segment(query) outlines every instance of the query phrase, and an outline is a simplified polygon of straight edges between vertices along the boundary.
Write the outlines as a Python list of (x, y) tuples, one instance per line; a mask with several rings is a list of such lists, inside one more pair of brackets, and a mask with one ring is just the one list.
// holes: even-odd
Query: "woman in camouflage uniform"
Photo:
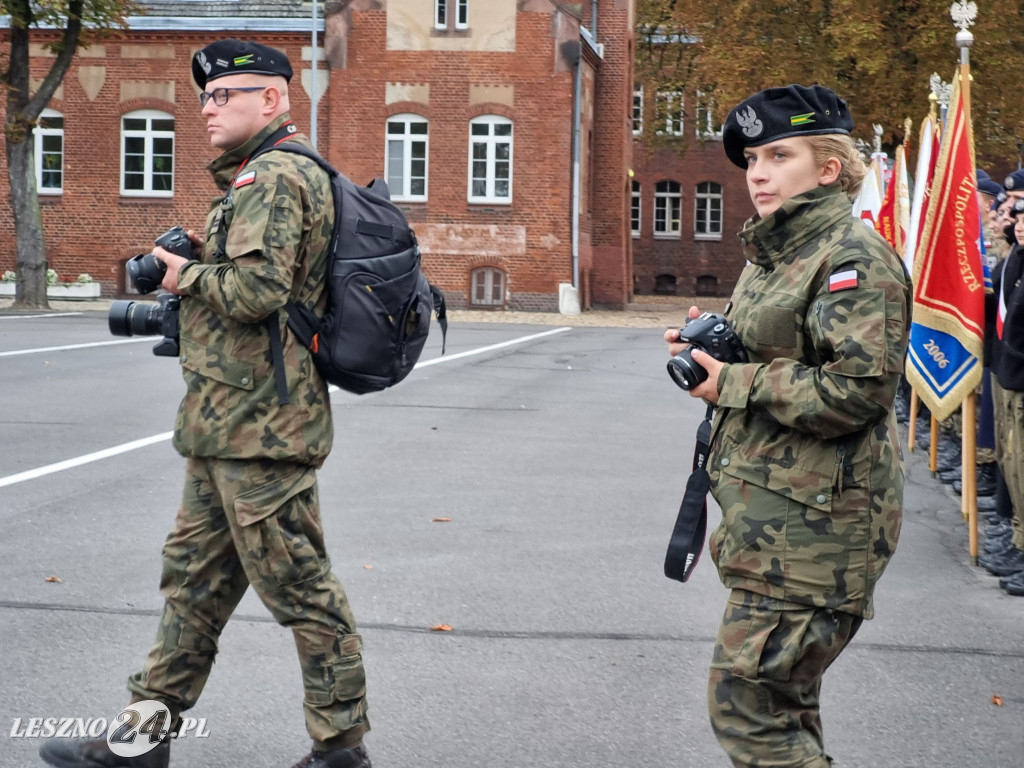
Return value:
[[(695, 349), (691, 355), (710, 375), (690, 393), (717, 405), (710, 461), (713, 494), (722, 509), (722, 521), (708, 543), (723, 582), (731, 591), (715, 646), (707, 695), (714, 732), (736, 766), (828, 767), (818, 706), (822, 675), (872, 612), (873, 589), (895, 548), (901, 523), (904, 476), (893, 404), (907, 347), (910, 306), (909, 279), (897, 254), (875, 232), (851, 215), (851, 204), (867, 171), (848, 134), (854, 125), (843, 100), (824, 87), (791, 86), (758, 92), (733, 109), (724, 128), (723, 144), (729, 159), (746, 170), (749, 193), (757, 213), (738, 236), (748, 262), (725, 313), (748, 351), (749, 363), (724, 364)], [(676, 331), (666, 332), (672, 355), (681, 351)]]

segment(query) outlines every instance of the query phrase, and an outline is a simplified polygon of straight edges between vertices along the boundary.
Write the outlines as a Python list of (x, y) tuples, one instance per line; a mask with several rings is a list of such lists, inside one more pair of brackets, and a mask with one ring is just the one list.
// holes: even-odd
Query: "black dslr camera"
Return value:
[[(128, 301), (113, 301), (108, 314), (109, 331), (115, 336), (160, 335), (164, 337), (153, 348), (154, 355), (177, 357), (179, 353), (179, 318), (180, 297), (173, 294), (162, 294), (157, 297), (157, 304)], [(128, 261), (126, 267), (129, 278), (136, 289), (143, 294), (151, 293), (160, 286), (166, 271), (166, 265), (151, 252), (146, 254), (139, 254)], [(185, 230), (179, 226), (175, 226), (156, 239), (155, 244), (178, 256), (188, 259), (192, 259), (192, 245)]]
[(679, 342), (691, 344), (667, 363), (668, 372), (675, 383), (684, 390), (690, 390), (707, 379), (707, 371), (692, 359), (690, 348), (694, 347), (725, 363), (749, 362), (745, 348), (726, 318), (718, 314), (706, 312), (691, 320), (679, 331)]

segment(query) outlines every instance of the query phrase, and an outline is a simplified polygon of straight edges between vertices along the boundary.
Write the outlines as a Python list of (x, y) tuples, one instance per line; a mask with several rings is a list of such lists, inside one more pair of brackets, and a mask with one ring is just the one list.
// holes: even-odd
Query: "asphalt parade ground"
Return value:
[[(319, 476), (327, 546), (363, 633), (372, 731), (366, 742), (376, 768), (547, 768), (726, 767), (706, 718), (706, 672), (726, 593), (706, 555), (686, 585), (662, 576), (663, 555), (689, 469), (702, 406), (673, 385), (665, 371), (666, 349), (658, 328), (549, 324), (521, 317), (515, 322), (453, 321), (444, 358), (435, 329), (417, 371), (391, 391), (359, 397), (337, 391), (332, 397), (336, 436), (333, 452)], [(108, 334), (104, 311), (0, 314), (0, 768), (40, 765), (31, 718), (113, 718), (127, 702), (125, 679), (139, 668), (153, 639), (160, 611), (160, 551), (180, 498), (184, 463), (168, 440), (183, 386), (177, 361), (151, 355), (152, 338), (115, 339)], [(931, 478), (919, 451), (910, 455), (904, 528), (897, 553), (877, 592), (876, 613), (825, 677), (822, 713), (828, 750), (840, 768), (1021, 768), (1024, 764), (1024, 599), (1008, 597), (967, 555), (967, 530), (952, 492)], [(216, 665), (198, 706), (187, 714), (203, 721), (205, 737), (189, 735), (172, 745), (172, 767), (289, 767), (309, 750), (301, 712), (302, 688), (291, 633), (277, 626), (250, 590), (224, 634)]]

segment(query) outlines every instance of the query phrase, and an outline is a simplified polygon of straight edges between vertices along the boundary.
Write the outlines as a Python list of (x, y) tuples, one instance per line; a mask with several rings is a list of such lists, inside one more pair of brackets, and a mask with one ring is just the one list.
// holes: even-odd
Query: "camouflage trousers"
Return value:
[(1024, 549), (1024, 393), (1004, 389), (997, 382), (993, 381), (993, 397), (995, 413), (997, 459), (1009, 493), (1014, 513), (1012, 520), (1013, 529), (1012, 544), (1019, 549)]
[(819, 697), (823, 673), (852, 639), (862, 622), (860, 617), (830, 609), (810, 607), (733, 588), (728, 601), (716, 641), (709, 678), (708, 707), (714, 733), (736, 768), (827, 768), (833, 762), (825, 752), (819, 710)]
[(285, 462), (188, 459), (183, 500), (163, 550), (163, 568), (160, 589), (166, 601), (156, 640), (141, 671), (128, 678), (133, 701), (152, 698), (166, 703), (176, 723), (181, 712), (195, 705), (211, 671), (222, 630), (250, 584), (277, 621), (293, 631), (305, 692), (303, 708), (307, 728), (318, 749), (356, 745), (369, 728), (366, 712), (362, 643), (342, 585), (332, 573), (323, 542), (315, 469)]

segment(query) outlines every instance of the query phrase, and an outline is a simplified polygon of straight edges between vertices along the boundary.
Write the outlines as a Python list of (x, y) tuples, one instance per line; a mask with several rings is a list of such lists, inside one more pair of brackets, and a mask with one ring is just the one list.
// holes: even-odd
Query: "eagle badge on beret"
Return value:
[(737, 120), (741, 127), (744, 135), (748, 138), (755, 138), (761, 134), (763, 130), (763, 123), (758, 117), (752, 106), (748, 106), (746, 110), (740, 111), (737, 115)]

